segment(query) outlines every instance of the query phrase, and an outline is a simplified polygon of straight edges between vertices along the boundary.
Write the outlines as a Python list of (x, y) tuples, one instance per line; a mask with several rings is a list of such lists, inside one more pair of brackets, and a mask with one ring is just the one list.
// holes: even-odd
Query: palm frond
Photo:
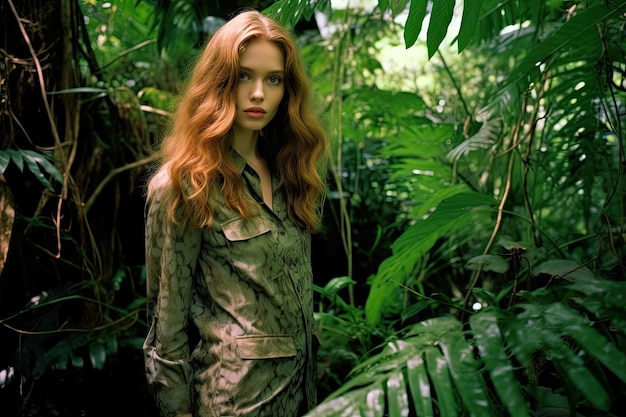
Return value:
[[(608, 411), (615, 394), (611, 381), (626, 383), (626, 355), (614, 340), (614, 336), (625, 337), (624, 329), (608, 329), (598, 323), (625, 315), (626, 305), (617, 303), (626, 294), (626, 282), (595, 281), (556, 287), (552, 291), (568, 290), (583, 308), (576, 309), (561, 301), (547, 302), (544, 290), (530, 296), (534, 302), (518, 304), (515, 310), (485, 309), (471, 315), (466, 329), (461, 321), (451, 315), (432, 318), (415, 324), (409, 328), (402, 338), (392, 340), (377, 354), (364, 361), (353, 370), (347, 382), (310, 413), (306, 417), (361, 416), (455, 415), (490, 416), (503, 408), (511, 417), (526, 417), (534, 413), (541, 414), (550, 404), (543, 400), (543, 381), (549, 377), (552, 388), (556, 377), (565, 396), (573, 408), (582, 404), (606, 415), (613, 415)], [(598, 308), (598, 298), (617, 308), (611, 310)]]

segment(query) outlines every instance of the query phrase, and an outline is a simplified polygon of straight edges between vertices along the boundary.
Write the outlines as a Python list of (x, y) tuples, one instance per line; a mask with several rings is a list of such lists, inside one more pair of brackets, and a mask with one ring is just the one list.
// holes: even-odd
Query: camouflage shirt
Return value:
[[(245, 222), (237, 212), (228, 208), (217, 192), (211, 202), (215, 217), (211, 227), (199, 228), (189, 223), (179, 225), (167, 220), (166, 211), (157, 193), (148, 206), (146, 218), (146, 269), (149, 329), (144, 345), (146, 375), (162, 417), (191, 412), (196, 417), (231, 416), (255, 416), (290, 417), (300, 415), (315, 405), (316, 395), (313, 344), (314, 331), (310, 235), (288, 218), (285, 197), (279, 192), (274, 192), (272, 210), (263, 204), (259, 214)], [(262, 193), (260, 178), (241, 156), (233, 152), (233, 157), (244, 179), (245, 192), (260, 202)], [(199, 342), (190, 347), (190, 327), (199, 334)], [(273, 177), (274, 190), (278, 181)]]

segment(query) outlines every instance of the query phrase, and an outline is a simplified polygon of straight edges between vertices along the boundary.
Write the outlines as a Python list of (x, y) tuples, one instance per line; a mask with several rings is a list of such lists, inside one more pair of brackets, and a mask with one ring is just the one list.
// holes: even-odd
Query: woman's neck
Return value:
[(255, 160), (259, 158), (257, 146), (259, 133), (258, 131), (240, 131), (234, 130), (233, 145), (234, 150), (247, 160)]

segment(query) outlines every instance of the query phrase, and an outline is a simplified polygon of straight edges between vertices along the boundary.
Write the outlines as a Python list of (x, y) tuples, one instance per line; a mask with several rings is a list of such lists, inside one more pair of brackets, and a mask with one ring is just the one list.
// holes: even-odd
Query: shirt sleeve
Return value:
[(157, 195), (148, 203), (146, 217), (145, 239), (146, 249), (146, 271), (147, 311), (150, 328), (143, 347), (147, 380), (155, 399), (156, 405), (163, 417), (167, 417), (192, 412), (192, 372), (189, 360), (189, 352), (187, 328), (192, 292), (193, 277), (198, 257), (202, 232), (189, 221), (184, 224), (176, 224), (170, 220)]

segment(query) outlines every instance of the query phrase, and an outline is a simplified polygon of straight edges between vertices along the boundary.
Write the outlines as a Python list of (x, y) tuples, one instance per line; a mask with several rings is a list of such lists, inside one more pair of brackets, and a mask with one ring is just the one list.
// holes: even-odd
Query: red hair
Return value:
[(148, 198), (153, 197), (157, 189), (167, 203), (170, 218), (175, 221), (180, 208), (183, 221), (193, 220), (200, 226), (209, 226), (214, 218), (209, 202), (210, 193), (215, 190), (221, 191), (228, 206), (238, 211), (243, 218), (250, 218), (258, 208), (257, 203), (245, 198), (243, 191), (243, 181), (231, 158), (232, 142), (231, 130), (235, 117), (236, 94), (239, 75), (239, 55), (247, 43), (255, 39), (263, 39), (273, 42), (283, 50), (285, 59), (285, 92), (276, 117), (260, 132), (259, 151), (277, 174), (287, 199), (289, 216), (311, 232), (319, 231), (321, 203), (325, 195), (325, 184), (321, 175), (325, 167), (328, 148), (326, 135), (310, 105), (311, 89), (294, 41), (289, 32), (273, 20), (256, 11), (244, 11), (218, 29), (209, 41), (194, 67), (186, 90), (179, 103), (170, 132), (161, 143), (162, 164), (158, 172), (150, 180), (148, 186)]

